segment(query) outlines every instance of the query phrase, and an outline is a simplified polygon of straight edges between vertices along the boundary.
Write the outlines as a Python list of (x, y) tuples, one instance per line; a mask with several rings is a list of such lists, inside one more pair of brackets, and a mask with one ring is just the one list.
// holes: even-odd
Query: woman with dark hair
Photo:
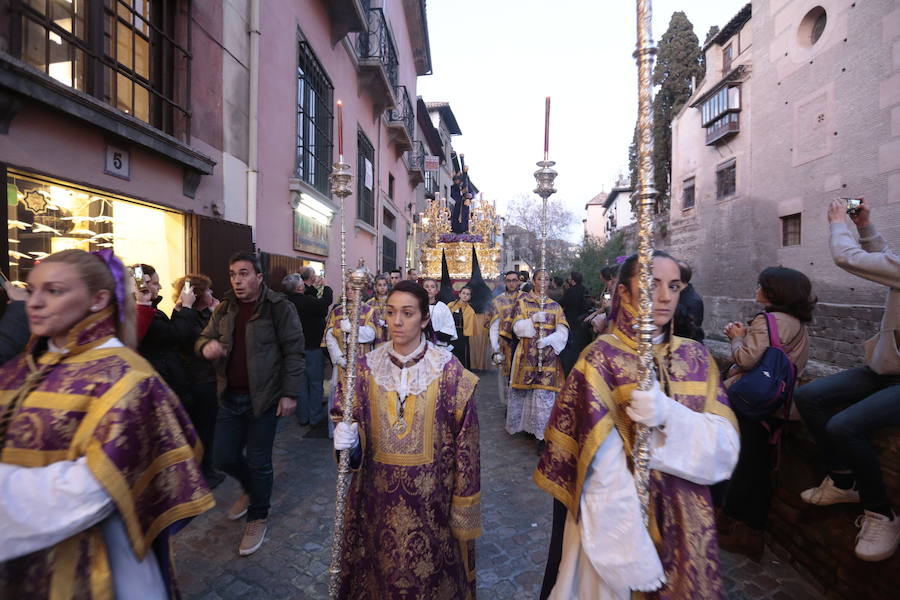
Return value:
[[(812, 296), (811, 282), (805, 274), (793, 269), (778, 266), (765, 268), (759, 275), (755, 300), (764, 307), (764, 312), (757, 315), (748, 326), (740, 322), (729, 323), (723, 331), (731, 340), (733, 365), (724, 384), (727, 389), (758, 364), (770, 343), (766, 313), (771, 313), (775, 320), (779, 339), (788, 357), (796, 367), (798, 381), (807, 363), (809, 351), (809, 338), (806, 324), (810, 321), (816, 301)], [(761, 422), (738, 417), (741, 436), (741, 450), (739, 460), (725, 493), (724, 505), (718, 517), (721, 547), (729, 551), (743, 554), (758, 562), (761, 558), (764, 547), (764, 535), (772, 492), (771, 476), (775, 447), (770, 441), (782, 415), (773, 415), (773, 420)]]
[[(639, 293), (636, 255), (624, 262), (617, 288), (618, 301), (611, 333), (603, 334), (580, 356), (555, 405), (546, 434), (547, 445), (534, 476), (537, 485), (555, 497), (553, 535), (541, 598), (631, 598), (633, 592), (657, 592), (652, 597), (680, 599), (697, 598), (724, 598), (725, 592), (718, 568), (718, 552), (709, 485), (730, 476), (738, 455), (738, 433), (715, 363), (708, 350), (695, 341), (671, 335), (671, 323), (682, 285), (677, 263), (665, 253), (656, 252), (652, 264), (653, 353), (656, 375), (650, 391), (637, 390), (639, 357), (635, 328)], [(650, 524), (645, 528), (629, 462), (636, 424), (650, 427)]]
[(459, 298), (448, 305), (456, 328), (457, 339), (453, 345), (453, 353), (466, 369), (470, 369), (470, 339), (475, 333), (475, 322), (476, 318), (474, 310), (470, 305), (473, 290), (467, 284), (459, 291)]
[(387, 297), (390, 286), (389, 281), (387, 276), (383, 274), (376, 276), (373, 288), (374, 292), (373, 296), (365, 303), (372, 308), (372, 324), (375, 328), (376, 333), (374, 343), (376, 346), (388, 340), (388, 329), (384, 319), (384, 315)]
[(29, 273), (26, 309), (33, 336), (24, 352), (0, 368), (0, 585), (0, 598), (55, 598), (96, 600), (102, 598), (164, 600), (178, 597), (170, 539), (191, 518), (213, 507), (214, 501), (199, 471), (201, 444), (178, 398), (147, 362), (135, 352), (133, 282), (111, 249), (92, 253), (70, 248), (47, 256)]
[(347, 502), (339, 599), (365, 600), (406, 597), (447, 600), (475, 598), (474, 540), (481, 534), (479, 428), (474, 396), (477, 379), (448, 351), (430, 341), (429, 297), (425, 290), (410, 280), (398, 282), (388, 296), (385, 312), (391, 340), (358, 359), (352, 424), (343, 423), (343, 380), (339, 383), (336, 404), (330, 415), (335, 423), (334, 446), (336, 450), (350, 450), (354, 471)]

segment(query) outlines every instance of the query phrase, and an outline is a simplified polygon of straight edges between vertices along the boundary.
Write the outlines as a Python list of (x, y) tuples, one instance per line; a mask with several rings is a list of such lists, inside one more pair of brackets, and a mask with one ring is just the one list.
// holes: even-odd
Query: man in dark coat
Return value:
[(462, 175), (458, 174), (453, 177), (453, 185), (451, 189), (451, 198), (455, 201), (451, 213), (451, 229), (453, 233), (461, 234), (469, 231), (469, 220), (472, 200), (474, 197), (473, 191), (466, 183)]
[(677, 261), (679, 266), (681, 282), (686, 286), (681, 292), (677, 306), (673, 324), (675, 335), (692, 339), (702, 342), (705, 336), (702, 326), (704, 315), (704, 304), (702, 298), (690, 283), (692, 276), (692, 271), (689, 265), (683, 261)]

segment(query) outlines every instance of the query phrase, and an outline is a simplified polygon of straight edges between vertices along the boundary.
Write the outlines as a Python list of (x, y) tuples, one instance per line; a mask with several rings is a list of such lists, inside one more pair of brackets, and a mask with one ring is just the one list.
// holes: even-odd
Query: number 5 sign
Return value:
[(110, 145), (108, 145), (106, 149), (105, 166), (104, 173), (115, 176), (123, 179), (130, 180), (130, 154), (128, 150)]

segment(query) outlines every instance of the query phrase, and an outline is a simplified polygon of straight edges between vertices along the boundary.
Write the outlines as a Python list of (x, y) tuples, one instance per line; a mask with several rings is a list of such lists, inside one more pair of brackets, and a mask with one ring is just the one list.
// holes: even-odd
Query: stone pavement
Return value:
[[(227, 522), (225, 512), (238, 493), (237, 485), (229, 479), (216, 490), (217, 507), (198, 518), (175, 538), (177, 572), (185, 600), (280, 599), (327, 599), (327, 570), (330, 559), (330, 538), (334, 516), (335, 472), (330, 439), (305, 436), (309, 431), (290, 418), (281, 421), (274, 452), (275, 486), (266, 542), (258, 552), (246, 559), (237, 555), (244, 522)], [(477, 394), (481, 431), (483, 535), (476, 545), (478, 597), (489, 600), (538, 598), (548, 544), (552, 502), (548, 495), (538, 490), (530, 478), (537, 460), (535, 439), (523, 434), (509, 436), (504, 430), (505, 409), (500, 405), (495, 373), (484, 373)], [(799, 600), (819, 597), (795, 571), (767, 551), (761, 566), (741, 557), (723, 552), (722, 561), (729, 597), (735, 600)]]

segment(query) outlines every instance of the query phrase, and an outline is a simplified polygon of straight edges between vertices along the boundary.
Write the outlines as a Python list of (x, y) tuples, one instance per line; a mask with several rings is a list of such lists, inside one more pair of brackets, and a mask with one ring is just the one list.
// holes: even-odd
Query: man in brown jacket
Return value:
[(829, 473), (819, 486), (802, 492), (801, 497), (807, 503), (818, 505), (862, 502), (864, 511), (855, 551), (858, 558), (870, 561), (886, 560), (894, 553), (900, 541), (900, 521), (891, 506), (882, 476), (878, 455), (867, 437), (876, 429), (900, 424), (900, 331), (900, 255), (891, 250), (870, 221), (870, 212), (864, 201), (856, 212), (849, 213), (860, 235), (857, 242), (846, 224), (846, 205), (843, 200), (835, 200), (827, 211), (831, 229), (831, 248), (834, 261), (838, 266), (855, 275), (888, 286), (888, 291), (884, 314), (879, 333), (865, 344), (868, 364), (815, 381), (800, 388), (795, 397), (798, 409), (827, 459)]
[(249, 252), (239, 252), (229, 260), (229, 272), (232, 290), (227, 292), (196, 343), (196, 351), (214, 363), (216, 372), (219, 407), (215, 432), (213, 454), (215, 466), (240, 482), (243, 493), (227, 513), (228, 520), (236, 520), (246, 515), (247, 523), (239, 549), (240, 556), (252, 554), (261, 546), (264, 539), (273, 481), (272, 452), (278, 417), (289, 416), (294, 411), (304, 369), (304, 337), (296, 309), (285, 296), (265, 287), (258, 258)]

